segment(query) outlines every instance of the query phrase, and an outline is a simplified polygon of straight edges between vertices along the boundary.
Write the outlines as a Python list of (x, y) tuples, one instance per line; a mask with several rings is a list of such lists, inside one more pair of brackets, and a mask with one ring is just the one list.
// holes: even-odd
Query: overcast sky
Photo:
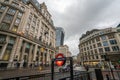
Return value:
[(40, 3), (45, 2), (47, 6), (48, 10), (52, 16), (52, 18), (54, 22), (54, 26), (61, 27), (65, 30), (65, 40), (64, 44), (67, 44), (69, 46), (69, 50), (71, 51), (73, 55), (75, 55), (79, 53), (78, 44), (79, 46), (79, 38), (80, 38), (82, 34), (86, 33), (86, 31), (94, 29), (100, 29), (110, 27), (114, 27), (120, 23), (120, 0), (38, 0)]

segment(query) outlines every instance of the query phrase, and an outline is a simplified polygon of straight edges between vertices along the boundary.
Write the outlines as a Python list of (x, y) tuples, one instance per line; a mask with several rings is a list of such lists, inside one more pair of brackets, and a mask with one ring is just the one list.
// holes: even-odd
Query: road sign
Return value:
[(63, 66), (65, 64), (66, 60), (66, 59), (62, 53), (58, 53), (55, 58), (56, 59), (54, 59), (57, 66)]

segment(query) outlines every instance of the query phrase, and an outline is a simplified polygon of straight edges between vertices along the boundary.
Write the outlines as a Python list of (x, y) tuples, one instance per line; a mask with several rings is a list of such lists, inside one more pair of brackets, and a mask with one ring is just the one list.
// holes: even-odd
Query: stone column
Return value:
[(32, 53), (33, 45), (31, 45), (30, 48), (28, 56), (28, 67), (31, 63)]
[(10, 67), (16, 67), (14, 66), (15, 62), (14, 64), (15, 55), (17, 50), (19, 39), (19, 37), (17, 37), (14, 45), (13, 46), (10, 57), (8, 67), (7, 65), (8, 69)]
[(8, 39), (9, 40), (7, 36), (6, 41), (7, 43), (5, 43), (2, 49), (2, 50), (1, 54), (0, 59), (2, 59), (4, 55), (4, 53), (8, 44)]
[(23, 44), (23, 45), (21, 57), (20, 61), (21, 61), (20, 67), (23, 67), (24, 57), (26, 45), (26, 43)]

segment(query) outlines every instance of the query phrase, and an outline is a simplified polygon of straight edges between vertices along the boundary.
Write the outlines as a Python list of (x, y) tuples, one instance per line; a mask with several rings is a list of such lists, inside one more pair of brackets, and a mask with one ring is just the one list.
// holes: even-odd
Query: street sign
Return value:
[(62, 53), (58, 53), (55, 58), (56, 59), (54, 59), (57, 66), (63, 66), (65, 64), (66, 60), (66, 59)]

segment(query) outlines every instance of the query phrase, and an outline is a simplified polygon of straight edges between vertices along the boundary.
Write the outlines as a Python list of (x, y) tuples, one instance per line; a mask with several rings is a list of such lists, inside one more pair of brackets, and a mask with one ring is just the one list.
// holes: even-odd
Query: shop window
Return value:
[(14, 45), (8, 44), (3, 57), (3, 60), (9, 60), (13, 46)]

